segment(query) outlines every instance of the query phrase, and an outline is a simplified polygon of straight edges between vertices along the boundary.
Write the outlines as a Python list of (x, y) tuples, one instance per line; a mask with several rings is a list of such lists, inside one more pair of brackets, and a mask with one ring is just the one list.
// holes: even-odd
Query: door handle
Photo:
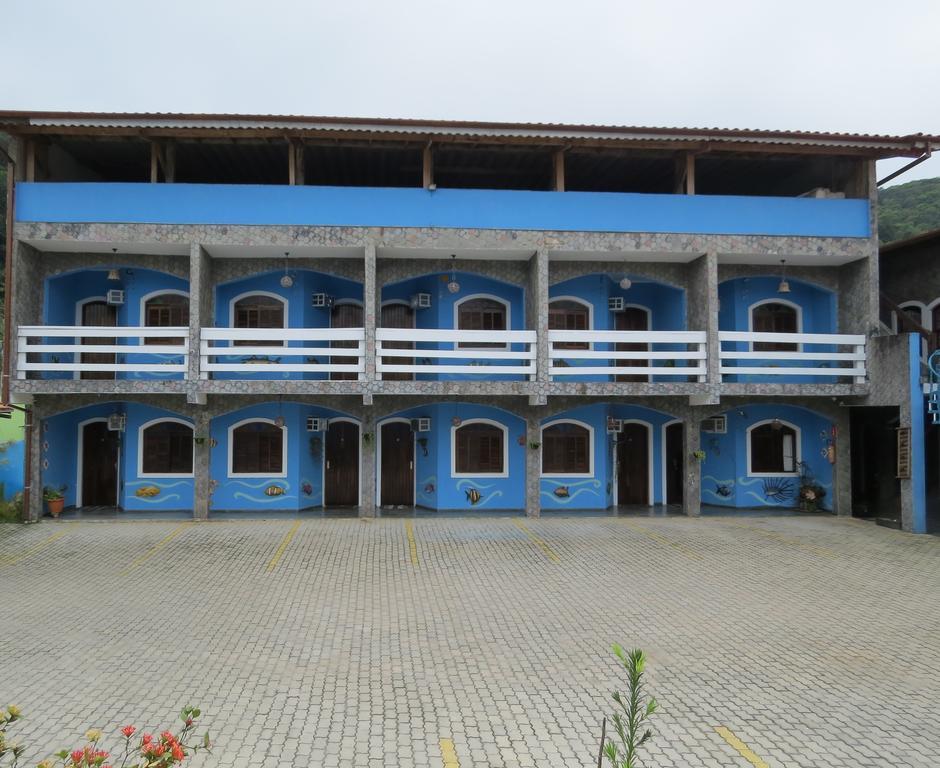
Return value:
[(329, 459), (326, 463), (326, 469), (330, 469), (330, 462)]

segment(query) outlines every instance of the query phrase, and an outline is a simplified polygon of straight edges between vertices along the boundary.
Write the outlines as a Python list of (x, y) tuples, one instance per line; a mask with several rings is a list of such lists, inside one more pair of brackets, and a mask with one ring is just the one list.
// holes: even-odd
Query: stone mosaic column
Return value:
[(706, 381), (709, 395), (702, 401), (717, 403), (720, 390), (720, 373), (718, 323), (718, 281), (717, 252), (711, 251), (690, 263), (687, 283), (688, 331), (706, 331), (707, 367)]
[(365, 335), (365, 379), (371, 392), (371, 385), (375, 380), (375, 354), (376, 350), (375, 339), (375, 329), (377, 325), (378, 313), (377, 309), (380, 305), (376, 275), (376, 247), (374, 243), (369, 243), (365, 246), (364, 263), (363, 296)]
[(209, 515), (212, 490), (210, 470), (210, 457), (212, 448), (209, 428), (210, 422), (209, 413), (204, 409), (199, 409), (194, 416), (194, 433), (193, 478), (194, 486), (193, 509), (193, 516), (195, 520), (207, 520)]
[(527, 444), (525, 448), (526, 464), (525, 471), (526, 507), (526, 516), (532, 518), (539, 518), (540, 512), (541, 448), (535, 450), (530, 447), (530, 443), (540, 441), (540, 419), (537, 409), (529, 408), (526, 413), (526, 438)]
[(36, 522), (42, 517), (44, 510), (44, 504), (42, 496), (43, 485), (42, 478), (42, 420), (44, 411), (39, 405), (34, 403), (30, 408), (31, 413), (26, 417), (31, 421), (31, 446), (30, 455), (24, 458), (30, 463), (30, 475), (29, 504), (28, 509), (24, 509), (23, 517), (26, 522)]
[(685, 408), (681, 416), (683, 420), (683, 451), (684, 473), (683, 512), (689, 516), (699, 516), (701, 512), (701, 461), (694, 456), (695, 452), (701, 449), (700, 421), (703, 415), (697, 408)]
[(363, 518), (372, 518), (376, 516), (376, 447), (377, 443), (376, 426), (376, 418), (370, 407), (363, 410), (362, 423), (361, 492), (362, 496), (359, 509), (359, 516)]
[(547, 248), (539, 248), (531, 258), (529, 264), (529, 272), (528, 289), (526, 293), (526, 327), (537, 331), (536, 357), (537, 371), (536, 378), (532, 385), (532, 395), (529, 400), (533, 404), (545, 404), (547, 397), (549, 358), (548, 325), (549, 279), (549, 256)]
[(189, 370), (188, 401), (194, 403), (205, 401), (200, 392), (200, 360), (201, 328), (213, 326), (214, 294), (212, 279), (212, 262), (207, 252), (199, 243), (192, 243), (190, 255), (190, 307)]

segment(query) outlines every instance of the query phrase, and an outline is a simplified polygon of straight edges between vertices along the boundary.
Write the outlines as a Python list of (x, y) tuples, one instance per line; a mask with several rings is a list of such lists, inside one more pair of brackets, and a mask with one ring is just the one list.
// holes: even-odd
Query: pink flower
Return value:
[(152, 735), (148, 733), (144, 733), (142, 737), (142, 744), (146, 745), (151, 743), (153, 739)]
[(126, 738), (129, 738), (135, 733), (136, 729), (133, 725), (127, 725), (120, 730)]
[(171, 750), (173, 758), (178, 761), (182, 761), (185, 756), (183, 750), (178, 743), (174, 743)]
[(84, 750), (73, 750), (70, 756), (73, 763), (77, 765), (83, 760), (84, 756)]

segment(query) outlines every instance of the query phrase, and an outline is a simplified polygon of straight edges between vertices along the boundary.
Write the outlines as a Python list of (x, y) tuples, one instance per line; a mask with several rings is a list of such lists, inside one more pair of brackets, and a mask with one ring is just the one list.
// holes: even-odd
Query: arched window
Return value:
[(452, 472), (453, 476), (471, 476), (488, 475), (507, 476), (507, 428), (492, 421), (479, 419), (468, 421), (453, 429), (452, 452), (453, 461)]
[(546, 425), (542, 430), (542, 475), (593, 475), (592, 430), (586, 425), (571, 421), (563, 421)]
[(901, 306), (902, 314), (898, 317), (897, 328), (898, 332), (902, 333), (907, 332), (916, 332), (919, 327), (925, 327), (923, 308), (918, 304), (911, 303)]
[[(145, 327), (184, 327), (189, 325), (189, 298), (186, 294), (174, 292), (166, 292), (153, 295), (145, 298), (142, 315)], [(180, 345), (186, 342), (183, 338), (176, 338), (148, 337), (144, 339), (144, 344), (161, 345)]]
[(287, 431), (270, 420), (250, 420), (234, 424), (229, 431), (229, 474), (233, 476), (285, 476), (286, 443)]
[[(753, 306), (751, 310), (752, 330), (758, 333), (796, 333), (800, 332), (799, 323), (799, 313), (797, 308), (790, 304), (777, 301), (769, 301)], [(783, 342), (753, 342), (753, 351), (798, 351), (799, 345), (795, 343)]]
[(757, 423), (749, 428), (747, 433), (748, 445), (749, 475), (754, 476), (766, 475), (797, 474), (797, 466), (800, 461), (799, 428), (775, 418), (774, 420)]
[(139, 476), (191, 476), (193, 472), (193, 428), (191, 424), (180, 420), (167, 418), (149, 422), (143, 425), (140, 432), (139, 462)]
[[(477, 331), (506, 331), (508, 326), (508, 304), (493, 297), (483, 296), (469, 297), (456, 305), (457, 322), (456, 326), (458, 330)], [(493, 343), (473, 341), (458, 343), (458, 348), (504, 348), (506, 344), (498, 342)]]
[[(232, 324), (234, 328), (249, 328), (272, 329), (285, 327), (285, 301), (276, 296), (265, 294), (252, 294), (240, 297), (233, 303), (232, 312)], [(269, 340), (235, 340), (233, 346), (278, 346), (283, 345), (283, 341)]]
[[(590, 305), (577, 300), (565, 298), (560, 298), (549, 301), (548, 330), (577, 331), (590, 330)], [(589, 349), (590, 345), (588, 342), (554, 342), (553, 347), (557, 349)]]

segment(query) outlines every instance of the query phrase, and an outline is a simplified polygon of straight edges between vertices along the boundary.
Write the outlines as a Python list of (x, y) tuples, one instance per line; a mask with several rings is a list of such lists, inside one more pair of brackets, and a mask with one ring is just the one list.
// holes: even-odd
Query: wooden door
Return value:
[(666, 426), (666, 504), (682, 505), (684, 496), (683, 439), (683, 426), (680, 422)]
[[(641, 308), (629, 307), (624, 310), (615, 314), (615, 330), (622, 331), (649, 331), (649, 317), (647, 312)], [(617, 343), (615, 347), (616, 351), (644, 351), (648, 349), (648, 345), (644, 343)], [(622, 382), (649, 382), (649, 375), (615, 375), (615, 381)], [(616, 360), (616, 367), (647, 367), (650, 362), (646, 360)]]
[(619, 436), (617, 446), (618, 472), (618, 505), (647, 505), (649, 501), (649, 459), (648, 448), (649, 432), (645, 424), (629, 423), (623, 425), (623, 431)]
[(120, 432), (108, 430), (106, 421), (87, 423), (82, 429), (82, 480), (81, 497), (77, 502), (82, 506), (107, 506), (112, 507), (117, 505), (118, 455)]
[[(363, 309), (359, 304), (343, 303), (345, 304), (334, 305), (331, 312), (331, 328), (363, 328)], [(331, 380), (357, 380), (357, 374), (353, 372), (332, 372), (330, 376)], [(331, 348), (357, 348), (358, 342), (352, 340), (348, 341), (331, 341)], [(332, 364), (357, 364), (357, 357), (334, 357), (330, 358)]]
[(359, 427), (354, 422), (330, 420), (326, 436), (324, 495), (324, 505), (329, 507), (338, 506), (357, 506), (359, 501)]
[[(93, 301), (83, 304), (81, 310), (82, 326), (116, 327), (117, 323), (117, 307), (108, 304), (104, 301)], [(117, 356), (113, 353), (82, 353), (79, 360), (83, 363), (114, 364)], [(82, 371), (80, 377), (84, 379), (103, 380), (111, 380), (115, 378), (115, 373), (110, 371)], [(83, 344), (106, 345), (116, 345), (116, 339), (112, 337), (83, 337)]]
[[(381, 316), (381, 327), (385, 328), (414, 329), (414, 310), (407, 304), (389, 304), (382, 307)], [(404, 381), (413, 380), (414, 374), (399, 372), (383, 373), (382, 380), (397, 381)], [(385, 357), (384, 362), (388, 364), (406, 365), (413, 364), (415, 358), (407, 357)], [(389, 348), (414, 349), (414, 342), (383, 342), (384, 347)]]
[(381, 429), (381, 481), (380, 506), (404, 506), (409, 507), (414, 505), (414, 436), (410, 423), (397, 421), (384, 424)]

